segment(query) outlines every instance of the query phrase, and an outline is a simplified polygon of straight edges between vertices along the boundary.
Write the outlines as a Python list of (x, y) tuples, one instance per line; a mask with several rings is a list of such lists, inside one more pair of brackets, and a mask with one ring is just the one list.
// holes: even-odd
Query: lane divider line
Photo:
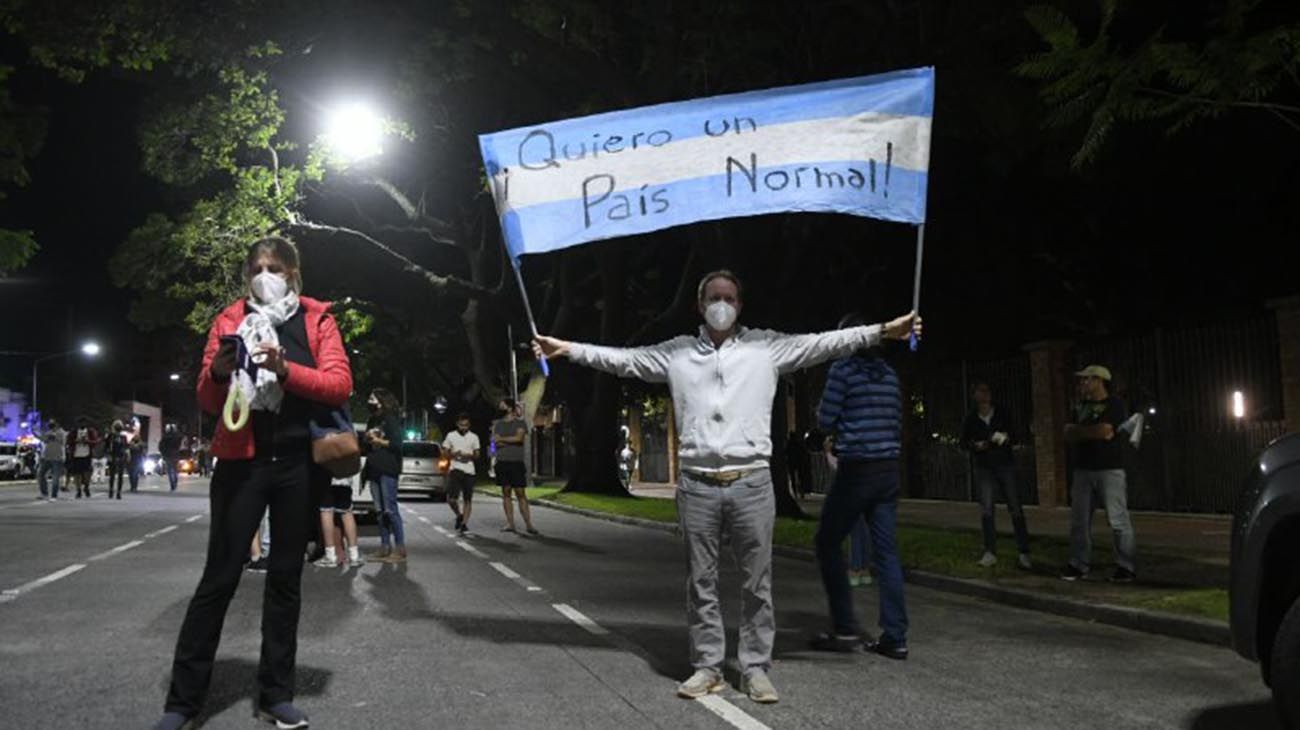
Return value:
[(185, 519), (184, 522), (187, 523), (192, 523), (200, 519), (205, 515), (201, 514), (198, 514)]
[(89, 558), (87, 562), (92, 562), (104, 559), (138, 546), (144, 544), (144, 540), (135, 540), (116, 547)]
[(593, 635), (608, 635), (609, 631), (599, 625), (587, 616), (571, 606), (563, 603), (551, 604), (554, 609)]
[(457, 539), (454, 543), (471, 554), (482, 559), (489, 559), (489, 556), (468, 543)]
[(739, 730), (772, 730), (769, 726), (749, 715), (735, 705), (718, 695), (712, 694), (694, 700), (713, 713)]
[(177, 529), (178, 525), (170, 525), (168, 526), (147, 534), (143, 537), (146, 539), (150, 539), (167, 533)]
[(87, 567), (85, 563), (80, 563), (68, 566), (60, 570), (17, 587), (3, 591), (5, 595), (17, 596), (66, 577), (75, 573)]
[(519, 580), (522, 576), (500, 562), (490, 562), (489, 565), (507, 578), (513, 580)]

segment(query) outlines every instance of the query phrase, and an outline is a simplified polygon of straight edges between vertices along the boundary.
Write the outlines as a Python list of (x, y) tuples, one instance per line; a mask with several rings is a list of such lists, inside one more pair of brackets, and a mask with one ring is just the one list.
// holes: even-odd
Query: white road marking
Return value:
[(455, 544), (477, 557), (488, 560), (489, 556), (471, 545), (463, 541), (457, 540)]
[(445, 536), (451, 536), (451, 532), (439, 525), (434, 525), (434, 529), (441, 534)]
[(719, 717), (740, 730), (771, 730), (771, 728), (749, 715), (733, 704), (714, 693), (697, 699), (696, 702), (702, 705)]
[(504, 576), (512, 580), (517, 580), (521, 578), (520, 574), (519, 574), (503, 564), (498, 562), (491, 562), (488, 564)]
[(201, 514), (195, 515), (190, 517), (185, 520), (186, 523), (191, 523), (196, 521), (202, 518), (204, 516)]
[(17, 587), (3, 591), (4, 595), (17, 596), (53, 582), (73, 574), (85, 568), (87, 564), (74, 564), (60, 570)]
[(567, 604), (561, 603), (551, 605), (560, 613), (590, 633), (596, 635), (605, 635), (609, 634), (608, 630), (602, 627), (585, 615)]
[(88, 562), (98, 561), (133, 548), (138, 546), (144, 544), (144, 540), (135, 540), (116, 547), (99, 554), (88, 559)]
[(144, 536), (145, 539), (150, 539), (167, 533), (177, 529), (177, 525), (171, 525), (150, 533), (149, 533)]

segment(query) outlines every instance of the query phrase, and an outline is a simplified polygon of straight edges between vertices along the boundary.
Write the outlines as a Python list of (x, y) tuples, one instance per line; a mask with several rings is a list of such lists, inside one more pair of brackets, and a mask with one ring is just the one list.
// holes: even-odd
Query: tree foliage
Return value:
[[(1067, 128), (1086, 122), (1086, 130), (1072, 161), (1077, 168), (1092, 162), (1117, 124), (1132, 122), (1162, 122), (1172, 133), (1203, 119), (1218, 117), (1233, 110), (1268, 114), (1296, 132), (1300, 132), (1300, 106), (1293, 102), (1300, 93), (1300, 17), (1279, 22), (1261, 12), (1264, 0), (1225, 0), (1192, 39), (1177, 38), (1164, 18), (1149, 18), (1134, 10), (1132, 19), (1122, 13), (1120, 0), (1100, 0), (1096, 33), (1087, 39), (1075, 20), (1054, 5), (1037, 5), (1026, 10), (1026, 18), (1049, 48), (1025, 60), (1016, 69), (1021, 75), (1041, 82), (1041, 97), (1050, 109), (1048, 125)], [(1140, 28), (1143, 21), (1160, 23), (1136, 42), (1125, 41), (1140, 29), (1121, 27), (1127, 18)]]

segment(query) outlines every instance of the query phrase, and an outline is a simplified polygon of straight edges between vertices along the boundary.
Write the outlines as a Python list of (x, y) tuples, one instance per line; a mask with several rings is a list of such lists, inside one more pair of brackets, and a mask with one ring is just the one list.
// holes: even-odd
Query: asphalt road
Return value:
[[(298, 663), (298, 701), (318, 728), (845, 728), (1271, 728), (1276, 726), (1256, 669), (1224, 649), (1082, 622), (909, 587), (912, 659), (903, 663), (865, 655), (823, 655), (804, 650), (804, 640), (825, 625), (825, 602), (813, 565), (777, 557), (775, 581), (779, 632), (773, 678), (783, 701), (758, 707), (733, 689), (708, 702), (681, 701), (672, 694), (677, 681), (689, 674), (684, 616), (684, 568), (681, 544), (670, 534), (536, 509), (540, 538), (502, 534), (500, 506), (480, 495), (471, 538), (454, 540), (444, 504), (405, 502), (410, 562), (404, 566), (369, 564), (357, 569), (306, 568)], [(208, 526), (205, 480), (188, 477), (175, 495), (160, 490), (157, 478), (123, 500), (94, 499), (34, 502), (34, 486), (4, 485), (0, 494), (0, 726), (18, 728), (147, 728), (160, 713), (178, 626), (200, 573)], [(246, 573), (227, 620), (203, 727), (250, 729), (263, 576)], [(733, 657), (739, 588), (729, 563), (724, 572), (725, 604)], [(874, 588), (859, 591), (859, 609), (874, 622)], [(363, 551), (378, 544), (370, 528), (363, 539)]]

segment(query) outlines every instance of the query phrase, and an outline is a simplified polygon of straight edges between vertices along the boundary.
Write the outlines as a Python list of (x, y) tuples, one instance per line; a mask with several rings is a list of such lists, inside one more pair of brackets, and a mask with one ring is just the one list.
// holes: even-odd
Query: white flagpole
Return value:
[[(509, 250), (505, 247), (503, 239), (503, 246), (506, 256), (509, 258), (521, 296), (532, 335), (535, 339), (539, 334), (521, 273), (517, 263), (511, 255)], [(549, 366), (545, 357), (540, 357), (538, 362), (545, 377), (549, 377)]]
[[(924, 241), (925, 223), (920, 223), (917, 227), (917, 237), (912, 306), (912, 311), (919, 315), (920, 291), (921, 285)], [(909, 337), (909, 346), (911, 351), (915, 352), (918, 348), (918, 340), (914, 330)]]

